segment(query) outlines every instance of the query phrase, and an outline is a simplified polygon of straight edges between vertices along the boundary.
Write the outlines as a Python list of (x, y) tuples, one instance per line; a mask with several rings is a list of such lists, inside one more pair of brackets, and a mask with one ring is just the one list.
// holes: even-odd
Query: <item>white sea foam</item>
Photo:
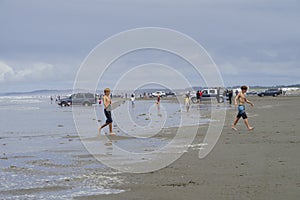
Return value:
[(10, 102), (13, 103), (28, 103), (26, 104), (33, 103), (40, 103), (43, 101), (36, 99), (11, 99)]
[(188, 145), (188, 147), (194, 148), (195, 147), (200, 147), (209, 145), (206, 143), (200, 143), (198, 144)]
[(23, 107), (17, 106), (19, 107), (13, 106), (2, 106), (1, 105), (0, 110), (13, 110), (18, 111), (33, 110), (38, 110), (41, 108), (39, 107), (31, 107), (33, 106), (28, 107), (22, 106)]

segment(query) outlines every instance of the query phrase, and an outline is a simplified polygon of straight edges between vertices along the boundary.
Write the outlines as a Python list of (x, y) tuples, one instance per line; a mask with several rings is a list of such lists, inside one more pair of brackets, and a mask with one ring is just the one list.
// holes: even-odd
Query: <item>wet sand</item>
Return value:
[[(225, 125), (220, 138), (217, 144), (209, 155), (203, 159), (198, 159), (198, 148), (192, 148), (179, 159), (168, 167), (154, 172), (142, 174), (118, 174), (126, 183), (115, 187), (126, 191), (122, 193), (106, 195), (94, 195), (75, 198), (84, 200), (95, 199), (117, 200), (118, 199), (141, 199), (145, 200), (156, 199), (188, 200), (201, 199), (291, 199), (300, 199), (300, 175), (299, 171), (300, 163), (299, 151), (300, 147), (300, 97), (266, 97), (262, 98), (256, 97), (249, 97), (255, 104), (254, 108), (246, 107), (248, 113), (250, 124), (256, 127), (252, 132), (247, 131), (245, 126), (241, 120), (237, 127), (240, 131), (233, 131), (230, 126), (236, 115), (236, 108), (230, 108), (227, 113)], [(201, 128), (193, 144), (199, 144), (203, 139), (206, 130)]]

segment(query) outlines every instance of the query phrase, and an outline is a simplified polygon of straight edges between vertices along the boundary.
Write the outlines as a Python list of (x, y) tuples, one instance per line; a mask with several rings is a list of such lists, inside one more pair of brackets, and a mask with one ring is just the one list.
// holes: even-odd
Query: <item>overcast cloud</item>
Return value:
[(139, 0), (112, 0), (86, 1), (80, 0), (66, 1), (0, 0), (0, 92), (15, 91), (28, 91), (38, 89), (61, 89), (72, 88), (76, 73), (82, 61), (95, 46), (107, 38), (122, 31), (134, 28), (152, 26), (170, 28), (185, 33), (201, 44), (209, 53), (220, 69), (225, 84), (229, 86), (242, 84), (255, 85), (272, 85), (300, 83), (300, 2), (296, 0), (221, 0), (217, 1), (205, 0), (190, 0), (186, 1), (160, 0), (143, 1)]

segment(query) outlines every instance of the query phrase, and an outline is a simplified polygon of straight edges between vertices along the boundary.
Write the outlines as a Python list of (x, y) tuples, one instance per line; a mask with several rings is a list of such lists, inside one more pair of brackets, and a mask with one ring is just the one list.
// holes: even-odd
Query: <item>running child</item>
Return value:
[(104, 113), (107, 119), (106, 118), (106, 123), (99, 127), (98, 130), (99, 134), (101, 133), (101, 129), (107, 126), (108, 125), (109, 125), (109, 129), (110, 135), (114, 135), (116, 134), (112, 132), (112, 123), (113, 121), (111, 115), (112, 106), (111, 108), (112, 102), (110, 96), (110, 89), (108, 88), (107, 87), (104, 91), (103, 103), (104, 107)]
[(235, 106), (238, 107), (238, 113), (234, 122), (232, 126), (232, 129), (236, 131), (237, 131), (236, 125), (241, 117), (244, 119), (244, 122), (249, 131), (253, 130), (254, 128), (255, 127), (251, 127), (249, 124), (247, 115), (245, 111), (245, 103), (247, 103), (251, 105), (252, 106), (254, 106), (254, 104), (247, 99), (245, 95), (246, 92), (248, 88), (246, 87), (248, 86), (242, 86), (241, 88), (241, 92), (237, 94), (234, 100), (235, 102)]

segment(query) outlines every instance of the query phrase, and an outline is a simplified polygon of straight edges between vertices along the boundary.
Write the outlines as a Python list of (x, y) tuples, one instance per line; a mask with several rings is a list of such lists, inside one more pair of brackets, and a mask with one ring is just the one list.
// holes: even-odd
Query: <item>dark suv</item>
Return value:
[(278, 89), (269, 89), (267, 90), (266, 90), (263, 92), (258, 93), (257, 95), (261, 97), (266, 96), (271, 96), (275, 97), (283, 93), (282, 92), (282, 91)]
[(91, 105), (96, 103), (98, 98), (97, 99), (97, 95), (90, 93), (75, 93), (77, 94), (72, 94), (72, 95), (66, 98), (64, 98), (58, 101), (57, 104), (64, 107), (66, 106), (75, 105), (75, 104), (78, 105), (91, 106)]

